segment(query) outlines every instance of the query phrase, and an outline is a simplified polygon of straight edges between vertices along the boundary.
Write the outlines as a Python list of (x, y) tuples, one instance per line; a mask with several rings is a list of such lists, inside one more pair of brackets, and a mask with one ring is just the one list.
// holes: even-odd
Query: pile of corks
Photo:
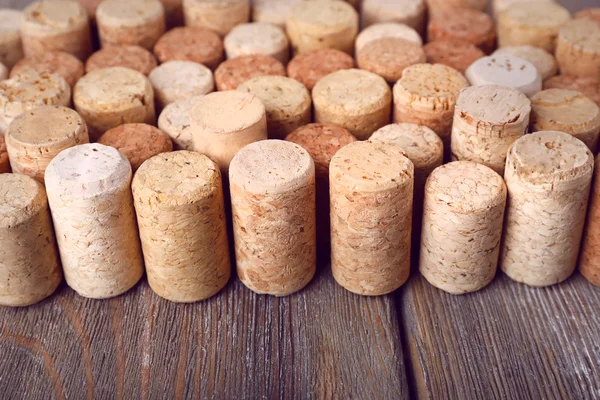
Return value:
[(421, 274), (434, 286), (456, 295), (481, 289), (493, 280), (499, 266), (512, 280), (541, 288), (567, 280), (577, 267), (594, 285), (600, 285), (600, 175), (593, 176), (600, 129), (600, 7), (573, 14), (551, 0), (494, 0), (494, 17), (486, 15), (486, 0), (285, 0), (59, 0), (35, 2), (23, 11), (0, 9), (0, 305), (17, 306), (33, 305), (53, 293), (62, 280), (82, 296), (105, 299), (127, 292), (146, 274), (151, 288), (160, 296), (175, 302), (194, 302), (214, 296), (229, 282), (233, 262), (240, 280), (256, 293), (283, 296), (302, 290), (315, 276), (317, 259), (330, 260), (334, 279), (349, 291), (365, 296), (392, 293), (407, 281), (415, 257)]

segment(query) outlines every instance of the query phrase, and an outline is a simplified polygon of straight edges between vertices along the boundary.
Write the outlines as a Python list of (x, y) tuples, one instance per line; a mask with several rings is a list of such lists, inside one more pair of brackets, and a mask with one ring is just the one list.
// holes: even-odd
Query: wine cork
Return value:
[(413, 65), (426, 62), (426, 57), (421, 45), (399, 38), (383, 38), (371, 42), (357, 53), (357, 63), (360, 69), (366, 70), (382, 76), (388, 83), (394, 83), (402, 77), (402, 73), (404, 69)]
[(493, 14), (495, 19), (511, 5), (517, 3), (523, 3), (534, 2), (538, 3), (538, 7), (543, 7), (546, 5), (542, 3), (556, 3), (556, 0), (492, 0), (492, 8)]
[(24, 56), (23, 52), (20, 28), (23, 18), (23, 14), (21, 11), (4, 8), (0, 8), (0, 62), (10, 69)]
[(368, 27), (376, 23), (389, 22), (393, 22), (405, 24), (416, 30), (419, 34), (423, 34), (425, 30), (426, 10), (426, 5), (424, 0), (402, 0), (398, 1), (374, 0), (363, 0), (361, 15), (362, 17), (362, 27)]
[(315, 115), (315, 122), (336, 124), (345, 128), (360, 140), (368, 139), (373, 132), (390, 122), (392, 94), (388, 85), (384, 79), (377, 75), (367, 71), (355, 69), (337, 71), (328, 75), (317, 82), (312, 91)]
[(154, 47), (154, 53), (161, 63), (175, 60), (190, 61), (202, 64), (213, 70), (223, 61), (223, 43), (220, 37), (214, 32), (208, 29), (199, 27), (177, 27), (164, 34), (158, 41)]
[(231, 272), (221, 175), (216, 164), (204, 155), (187, 151), (179, 151), (152, 157), (140, 168), (133, 179), (132, 188), (146, 270), (150, 286), (155, 293), (169, 301), (189, 303), (206, 299), (218, 293), (228, 282)]
[(12, 171), (10, 166), (8, 154), (5, 141), (5, 137), (2, 135), (0, 135), (0, 174), (8, 173)]
[(341, 70), (354, 68), (354, 59), (348, 54), (336, 49), (320, 49), (308, 51), (297, 55), (290, 61), (287, 67), (287, 73), (289, 77), (295, 79), (303, 84), (307, 89), (311, 90), (320, 79), (329, 74)]
[(450, 11), (451, 12), (458, 10), (465, 9), (471, 9), (479, 11), (485, 12), (487, 8), (487, 0), (426, 0), (427, 5), (430, 17), (434, 17)]
[(112, 46), (103, 48), (91, 55), (86, 62), (85, 67), (87, 73), (100, 69), (112, 67), (124, 67), (132, 69), (141, 73), (147, 76), (157, 65), (157, 61), (153, 54), (147, 50), (139, 46)]
[(366, 141), (349, 144), (338, 151), (331, 161), (330, 169), (331, 223), (331, 259), (333, 276), (340, 285), (354, 293), (371, 296), (387, 294), (401, 287), (408, 278), (410, 271), (411, 225), (414, 171), (413, 166), (400, 147), (391, 144)]
[(192, 137), (195, 151), (205, 154), (218, 164), (222, 171), (227, 171), (230, 163), (234, 156), (243, 148), (251, 143), (267, 139), (267, 128), (265, 107), (258, 97), (250, 93), (244, 93), (240, 91), (224, 91), (210, 94), (202, 97), (193, 105), (190, 117)]
[(472, 43), (488, 54), (494, 50), (496, 39), (496, 33), (494, 24), (491, 18), (482, 11), (467, 9), (448, 9), (440, 14), (433, 17), (428, 24), (428, 39), (432, 41), (444, 39), (460, 39), (468, 41)]
[(71, 88), (63, 78), (56, 74), (27, 70), (9, 79), (0, 82), (0, 134), (5, 134), (11, 121), (24, 112), (43, 105), (52, 105), (69, 106), (71, 102)]
[(455, 105), (460, 91), (468, 86), (467, 80), (457, 71), (447, 66), (440, 64), (418, 64), (406, 69), (401, 79), (393, 87), (394, 101), (394, 122), (412, 123), (425, 126), (433, 130), (442, 139), (447, 151), (450, 146), (450, 136)]
[(273, 57), (283, 64), (287, 64), (289, 57), (289, 43), (286, 35), (280, 27), (266, 23), (255, 22), (241, 24), (233, 28), (227, 35), (224, 40), (224, 47), (226, 52), (227, 58), (234, 58), (242, 55), (263, 54)]
[(544, 90), (554, 88), (571, 90), (580, 92), (600, 106), (600, 82), (599, 82), (592, 78), (584, 78), (565, 75), (558, 75), (545, 81), (543, 85)]
[(558, 73), (558, 65), (553, 55), (549, 53), (544, 49), (527, 45), (523, 45), (521, 46), (509, 46), (501, 48), (495, 51), (491, 56), (511, 55), (518, 57), (531, 63), (537, 70), (541, 76), (542, 80), (545, 80), (554, 76)]
[(10, 76), (13, 77), (26, 70), (33, 70), (39, 72), (55, 73), (63, 77), (72, 88), (78, 80), (84, 75), (84, 67), (82, 62), (77, 58), (69, 53), (61, 52), (45, 52), (32, 55), (24, 58), (17, 62), (10, 72)]
[(266, 112), (268, 137), (276, 139), (285, 139), (286, 136), (297, 128), (311, 122), (311, 108), (312, 104), (310, 94), (306, 88), (299, 82), (291, 78), (275, 76), (265, 76), (250, 79), (241, 85), (236, 90), (251, 93), (257, 96), (264, 105)]
[(45, 190), (43, 186), (28, 176), (16, 174), (1, 174), (0, 179), (0, 306), (28, 306), (39, 302), (53, 293), (63, 279)]
[(517, 90), (512, 88), (494, 85), (471, 86), (462, 91), (458, 99), (455, 110), (451, 141), (452, 160), (470, 161), (482, 164), (492, 169), (500, 175), (504, 174), (507, 153), (514, 142), (527, 133), (531, 112), (531, 103), (525, 95)]
[(168, 105), (163, 109), (158, 119), (158, 128), (169, 136), (172, 141), (175, 150), (193, 150), (193, 139), (190, 124), (190, 118), (193, 106), (198, 99), (203, 96), (194, 96), (187, 99), (179, 100)]
[(240, 280), (250, 289), (260, 294), (269, 294), (277, 296), (286, 296), (304, 288), (314, 276), (316, 268), (315, 215), (315, 169), (313, 161), (308, 152), (300, 146), (290, 142), (275, 140), (267, 140), (250, 144), (243, 149), (233, 158), (229, 172), (237, 269)]
[(173, 147), (172, 143), (168, 135), (155, 127), (144, 123), (131, 123), (118, 126), (107, 131), (98, 139), (98, 143), (115, 148), (125, 155), (131, 164), (132, 170), (135, 173), (141, 165), (147, 160), (159, 154), (172, 151)]
[(241, 84), (254, 77), (275, 75), (280, 76), (286, 76), (285, 67), (280, 62), (270, 56), (262, 55), (249, 55), (247, 56), (241, 56), (221, 63), (215, 71), (214, 78), (216, 87), (218, 91), (235, 90)]
[(158, 0), (130, 0), (126, 1), (118, 0), (104, 0), (97, 9), (96, 14), (97, 21), (100, 40), (102, 47), (114, 45), (137, 45), (151, 51), (157, 41), (165, 32), (165, 14), (163, 4)]
[(152, 86), (148, 78), (138, 71), (123, 67), (111, 67), (92, 71), (79, 80), (74, 88), (73, 102), (77, 111), (85, 120), (92, 140), (96, 140), (106, 131), (121, 124), (140, 122), (153, 124), (155, 120), (154, 98)]
[(352, 55), (354, 51), (354, 41), (358, 32), (359, 21), (357, 12), (350, 4), (337, 0), (328, 1), (320, 0), (299, 2), (293, 9), (286, 22), (286, 30), (295, 55), (296, 54), (318, 49), (331, 48), (337, 49)]
[(562, 25), (568, 22), (570, 15), (566, 9), (559, 5), (552, 2), (548, 2), (541, 5), (536, 2), (520, 2), (508, 6), (498, 17), (498, 43), (499, 47), (522, 45), (529, 45), (542, 48), (550, 53), (554, 53), (557, 36)]
[(593, 78), (600, 83), (600, 23), (586, 19), (576, 19), (567, 23), (561, 28), (559, 32), (556, 50), (556, 58), (562, 74)]
[(532, 111), (531, 116), (531, 131), (539, 131), (552, 130), (565, 132), (570, 134), (579, 139), (586, 144), (592, 153), (595, 153), (598, 147), (598, 139), (600, 132), (600, 110), (599, 106), (580, 92), (561, 89), (549, 89), (540, 92), (531, 98)]
[(148, 77), (153, 87), (158, 107), (161, 109), (172, 102), (193, 96), (206, 94), (214, 91), (214, 80), (211, 70), (204, 65), (189, 61), (168, 61), (155, 68)]
[(32, 4), (25, 9), (23, 21), (21, 28), (21, 37), (25, 56), (30, 56), (51, 51), (62, 51), (71, 54), (84, 61), (92, 52), (91, 36), (87, 12), (78, 2), (66, 0), (54, 0), (50, 1), (40, 1)]
[(421, 46), (423, 44), (422, 39), (418, 32), (414, 29), (404, 24), (392, 22), (385, 23), (378, 23), (370, 26), (361, 31), (356, 38), (355, 45), (355, 50), (356, 54), (368, 44), (379, 39), (388, 38), (396, 38), (403, 39)]
[(511, 279), (533, 286), (548, 286), (561, 282), (569, 277), (575, 269), (581, 241), (593, 172), (593, 156), (583, 142), (564, 132), (550, 131), (544, 131), (526, 135), (518, 140), (511, 148), (508, 155), (505, 176), (509, 199), (506, 214), (506, 219), (501, 258), (502, 269)]
[(523, 93), (529, 98), (542, 90), (542, 82), (541, 75), (533, 64), (521, 58), (511, 55), (495, 55), (478, 59), (467, 69), (465, 76), (473, 86), (490, 85), (497, 85), (515, 88)]
[(233, 29), (237, 25), (249, 21), (250, 13), (250, 2), (246, 0), (183, 0), (183, 8), (185, 25), (206, 28), (211, 30), (223, 37)]
[(485, 53), (480, 49), (471, 43), (467, 41), (459, 39), (444, 39), (432, 41), (426, 44), (423, 48), (428, 63), (433, 64), (442, 64), (455, 69), (464, 75), (471, 64), (480, 58), (484, 57)]
[(165, 16), (166, 24), (168, 28), (172, 28), (180, 26), (184, 24), (183, 9), (183, 0), (161, 0), (161, 2), (165, 11)]
[(596, 286), (600, 286), (600, 205), (599, 201), (600, 195), (600, 160), (597, 156), (595, 164), (595, 170), (589, 210), (587, 218), (587, 223), (584, 234), (582, 248), (579, 263), (579, 270), (586, 279)]
[(128, 160), (114, 148), (95, 143), (81, 145), (65, 150), (52, 160), (46, 171), (45, 179), (49, 202), (65, 277), (67, 284), (82, 296), (99, 299), (117, 296), (132, 288), (139, 280), (143, 273), (143, 264), (130, 186), (132, 174)]
[[(288, 0), (284, 1), (278, 0), (252, 0), (252, 21), (257, 22), (269, 23), (277, 26), (284, 30), (285, 28), (286, 21), (292, 11), (293, 7), (305, 0)], [(358, 10), (361, 0), (344, 0)]]
[(88, 132), (85, 122), (74, 110), (60, 106), (43, 106), (23, 113), (10, 124), (6, 137), (6, 143), (9, 157), (13, 172), (30, 176), (43, 184), (45, 170), (52, 159), (65, 149), (89, 142)]
[(433, 171), (426, 184), (419, 269), (421, 273), (430, 284), (451, 294), (463, 294), (477, 291), (488, 285), (493, 280), (497, 269), (507, 194), (507, 189), (501, 176), (483, 165), (467, 161), (457, 161), (442, 166)]
[(578, 11), (575, 15), (574, 13), (573, 17), (575, 19), (586, 19), (594, 21), (600, 24), (600, 7), (596, 8), (589, 8)]

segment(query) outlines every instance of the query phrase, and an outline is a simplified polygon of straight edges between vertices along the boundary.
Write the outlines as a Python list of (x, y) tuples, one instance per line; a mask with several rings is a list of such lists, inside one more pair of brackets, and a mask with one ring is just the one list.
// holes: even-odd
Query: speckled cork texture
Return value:
[(172, 139), (174, 150), (193, 150), (193, 139), (191, 131), (191, 127), (190, 116), (195, 102), (203, 96), (193, 96), (192, 98), (177, 101), (170, 104), (163, 109), (158, 119), (158, 128), (167, 134)]
[(593, 284), (600, 287), (600, 158), (596, 157), (595, 170), (593, 186), (587, 219), (587, 223), (584, 235), (582, 248), (579, 263), (579, 270), (584, 277)]
[(430, 17), (442, 14), (449, 11), (454, 11), (464, 9), (471, 9), (486, 12), (488, 0), (426, 0)]
[(467, 41), (459, 39), (442, 39), (429, 42), (423, 48), (428, 63), (433, 64), (441, 64), (446, 65), (459, 71), (464, 75), (469, 66), (478, 59), (484, 57), (485, 53), (475, 45)]
[(584, 225), (594, 165), (593, 156), (583, 142), (564, 132), (545, 131), (523, 136), (513, 145), (508, 154), (505, 177), (509, 197), (506, 214), (505, 229), (500, 263), (504, 272), (513, 280), (537, 287), (549, 286), (564, 281), (572, 274), (576, 266)]
[(360, 69), (367, 70), (383, 77), (387, 82), (392, 84), (402, 77), (402, 73), (404, 69), (416, 64), (425, 63), (426, 57), (421, 45), (415, 43), (404, 39), (391, 37), (374, 40), (357, 52), (357, 63)]
[(4, 8), (0, 8), (0, 62), (10, 69), (24, 56), (23, 51), (20, 30), (21, 23), (23, 18), (23, 14), (21, 11)]
[(27, 70), (33, 70), (39, 72), (55, 73), (59, 75), (72, 87), (84, 74), (84, 67), (82, 62), (77, 58), (69, 53), (61, 52), (43, 52), (24, 58), (17, 62), (10, 72), (10, 77), (14, 77), (18, 74)]
[(536, 68), (541, 76), (542, 80), (545, 80), (554, 76), (558, 73), (558, 65), (553, 55), (541, 48), (535, 47), (528, 45), (524, 45), (520, 46), (509, 46), (498, 49), (491, 55), (494, 56), (513, 55), (529, 62)]
[(227, 58), (234, 58), (242, 55), (263, 54), (271, 56), (284, 64), (288, 63), (289, 55), (289, 43), (286, 35), (282, 29), (276, 26), (266, 23), (254, 22), (241, 24), (233, 28), (224, 39), (224, 46)]
[(221, 290), (229, 280), (231, 272), (221, 175), (218, 166), (205, 155), (186, 151), (179, 151), (152, 157), (136, 172), (132, 185), (133, 194), (148, 281), (154, 292), (167, 300), (187, 303), (207, 299)]
[(201, 64), (189, 61), (169, 61), (158, 66), (150, 73), (148, 77), (153, 87), (157, 104), (161, 109), (172, 102), (188, 98), (194, 96), (208, 94), (214, 90), (214, 81), (212, 72), (209, 68)]
[(73, 100), (76, 111), (86, 120), (91, 140), (95, 140), (106, 131), (124, 123), (146, 123), (153, 124), (155, 120), (154, 98), (152, 86), (148, 78), (138, 71), (123, 67), (111, 67), (96, 70), (87, 74), (77, 82), (74, 88)]
[(215, 71), (214, 76), (215, 84), (218, 91), (235, 90), (241, 84), (254, 77), (275, 75), (278, 76), (285, 76), (286, 72), (285, 67), (278, 61), (272, 57), (264, 55), (250, 55), (246, 56), (241, 56), (221, 63)]
[(9, 157), (13, 172), (30, 176), (43, 184), (46, 167), (55, 156), (65, 149), (89, 142), (88, 132), (85, 122), (74, 110), (60, 106), (43, 106), (23, 113), (11, 123), (5, 138)]
[(0, 135), (0, 174), (8, 173), (12, 171), (10, 166), (8, 154), (5, 141), (5, 137), (2, 135)]
[(65, 150), (52, 160), (46, 171), (45, 179), (49, 202), (65, 277), (67, 284), (82, 296), (99, 299), (117, 296), (125, 292), (135, 285), (143, 275), (143, 264), (130, 185), (132, 174), (129, 161), (114, 148), (95, 143), (81, 145)]
[(592, 100), (598, 105), (600, 106), (600, 82), (599, 82), (592, 78), (584, 78), (565, 75), (559, 75), (546, 80), (543, 84), (544, 90), (553, 88), (579, 91)]
[(571, 75), (581, 77), (588, 77), (600, 82), (600, 23), (586, 19), (577, 19), (567, 23), (560, 29), (558, 37), (556, 52), (556, 58), (562, 74)]
[(287, 141), (268, 140), (250, 144), (239, 152), (233, 159), (229, 172), (237, 270), (240, 280), (249, 288), (257, 293), (284, 296), (297, 292), (306, 286), (314, 276), (316, 268), (315, 209), (315, 169), (313, 161), (307, 151), (298, 145)]
[(543, 3), (555, 3), (555, 0), (492, 0), (491, 2), (493, 14), (495, 19), (511, 5), (517, 3), (537, 2), (539, 7), (543, 7), (546, 5)]
[(287, 66), (287, 73), (289, 77), (295, 79), (303, 84), (307, 89), (311, 90), (320, 79), (329, 74), (341, 70), (354, 68), (354, 59), (348, 54), (336, 49), (321, 49), (309, 51), (296, 55)]
[(153, 54), (147, 50), (139, 46), (131, 45), (126, 45), (122, 46), (112, 46), (106, 47), (92, 54), (85, 63), (86, 74), (99, 69), (114, 67), (124, 67), (132, 69), (141, 73), (147, 76), (157, 65), (157, 61)]
[(237, 25), (249, 21), (250, 15), (250, 4), (249, 0), (183, 0), (183, 7), (185, 23), (186, 26), (194, 26), (201, 27), (213, 30), (222, 37), (228, 33)]
[(423, 43), (422, 38), (416, 30), (405, 24), (392, 22), (388, 22), (386, 23), (378, 23), (367, 27), (358, 34), (355, 41), (355, 52), (357, 53), (369, 43), (379, 39), (388, 38), (396, 38), (403, 39), (421, 46)]
[(575, 14), (573, 16), (574, 19), (586, 19), (594, 21), (600, 24), (600, 7), (596, 8), (589, 8), (581, 10)]
[(407, 158), (401, 148), (393, 144), (368, 142), (351, 143), (339, 150), (331, 161), (330, 170), (331, 222), (331, 255), (333, 276), (340, 285), (353, 293), (372, 296), (387, 294), (395, 290), (405, 283), (410, 273), (411, 227), (414, 171), (412, 162)]
[(285, 30), (285, 23), (292, 9), (300, 0), (290, 0), (286, 1), (274, 0), (252, 0), (252, 16), (251, 20), (257, 22), (269, 23), (277, 26)]
[(428, 39), (432, 41), (444, 39), (460, 39), (468, 41), (472, 43), (488, 54), (492, 52), (495, 46), (496, 38), (496, 33), (494, 24), (492, 20), (488, 15), (481, 11), (469, 9), (446, 9), (438, 15), (436, 15), (429, 21), (428, 28)]
[(214, 32), (208, 29), (199, 27), (178, 27), (169, 31), (162, 36), (154, 46), (154, 53), (161, 63), (175, 60), (190, 61), (202, 64), (213, 70), (223, 61), (223, 43), (220, 37)]
[(362, 25), (364, 28), (377, 23), (388, 22), (395, 22), (404, 24), (411, 27), (421, 34), (425, 32), (426, 6), (424, 0), (402, 0), (398, 1), (374, 0), (363, 0), (361, 13), (362, 17)]
[(208, 156), (219, 165), (222, 171), (227, 171), (230, 163), (234, 156), (243, 148), (251, 143), (267, 139), (267, 125), (265, 107), (259, 98), (252, 94), (239, 91), (224, 91), (212, 93), (201, 98), (195, 102), (190, 115), (190, 124), (194, 146), (194, 150)]
[(433, 171), (426, 184), (420, 255), (419, 270), (429, 283), (440, 289), (453, 294), (463, 294), (477, 291), (489, 284), (496, 274), (499, 255), (507, 193), (507, 189), (501, 176), (485, 166), (467, 161), (457, 161), (442, 166)]
[(27, 306), (37, 303), (52, 294), (63, 279), (45, 191), (42, 185), (29, 177), (17, 174), (0, 174), (0, 306)]
[(337, 71), (328, 75), (317, 82), (312, 91), (315, 116), (315, 122), (335, 124), (344, 127), (360, 140), (368, 139), (373, 132), (383, 126), (387, 125), (390, 121), (392, 96), (390, 88), (384, 79), (371, 72), (355, 69)]
[(451, 144), (452, 160), (476, 162), (485, 165), (501, 175), (504, 174), (507, 153), (514, 142), (527, 133), (531, 114), (531, 103), (527, 97), (516, 89), (494, 85), (485, 85), (483, 86), (472, 86), (462, 91), (456, 105), (452, 130)]

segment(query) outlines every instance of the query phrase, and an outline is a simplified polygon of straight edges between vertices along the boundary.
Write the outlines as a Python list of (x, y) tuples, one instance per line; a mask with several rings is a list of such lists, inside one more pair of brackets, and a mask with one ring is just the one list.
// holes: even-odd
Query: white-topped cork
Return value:
[(392, 37), (403, 39), (416, 44), (421, 45), (423, 44), (422, 38), (415, 29), (403, 23), (389, 22), (379, 23), (369, 26), (360, 32), (356, 38), (355, 45), (355, 52), (357, 53), (369, 43), (379, 39)]
[(469, 81), (473, 86), (489, 85), (497, 85), (515, 88), (523, 93), (528, 97), (530, 97), (542, 90), (542, 82), (541, 75), (533, 64), (521, 58), (511, 55), (495, 55), (478, 59), (467, 69), (465, 75)]
[(4, 173), (0, 175), (0, 306), (26, 306), (39, 302), (54, 292), (63, 278), (45, 190), (40, 183), (25, 175)]
[(538, 71), (543, 81), (558, 74), (558, 65), (553, 55), (541, 48), (528, 45), (523, 45), (519, 46), (509, 46), (498, 49), (491, 56), (497, 56), (512, 55), (530, 62)]
[(543, 131), (527, 135), (517, 140), (508, 153), (505, 176), (509, 199), (506, 212), (505, 227), (501, 258), (502, 269), (511, 279), (533, 286), (548, 286), (564, 281), (572, 274), (576, 266), (584, 225), (594, 165), (593, 155), (583, 142), (564, 132), (552, 131)]
[(425, 32), (425, 19), (427, 7), (424, 0), (399, 0), (394, 1), (382, 0), (363, 0), (361, 13), (362, 17), (362, 26), (367, 27), (374, 24), (384, 22), (395, 22), (404, 24), (409, 26), (421, 34)]
[(587, 220), (587, 224), (584, 233), (582, 248), (579, 260), (579, 270), (586, 279), (594, 285), (600, 287), (600, 158), (596, 156), (595, 164), (595, 168), (593, 186)]
[(84, 120), (72, 109), (61, 106), (43, 106), (23, 113), (11, 123), (5, 137), (8, 154), (13, 172), (28, 175), (43, 183), (45, 170), (50, 161), (63, 150), (81, 144), (89, 142), (87, 128)]
[(175, 150), (193, 150), (193, 139), (190, 124), (191, 126), (190, 118), (193, 106), (202, 96), (202, 95), (176, 101), (166, 106), (162, 111), (158, 119), (158, 128), (167, 134), (173, 142)]
[(307, 151), (300, 146), (291, 142), (276, 140), (267, 140), (249, 144), (233, 158), (229, 171), (236, 259), (238, 275), (246, 286), (257, 293), (284, 296), (297, 292), (306, 286), (314, 276), (316, 268), (315, 209), (315, 169), (313, 161)]
[(175, 60), (165, 62), (152, 70), (148, 77), (152, 85), (157, 103), (158, 107), (161, 109), (173, 102), (180, 100), (187, 99), (193, 96), (208, 94), (213, 91), (215, 86), (212, 71), (207, 67), (201, 64), (190, 61), (185, 61)]
[(17, 10), (5, 8), (0, 8), (0, 62), (5, 65), (8, 69), (12, 68), (17, 62), (24, 57), (20, 29), (23, 18), (23, 12)]
[(170, 301), (181, 302), (195, 302), (211, 297), (221, 290), (229, 280), (231, 271), (221, 174), (217, 165), (205, 155), (187, 151), (179, 151), (157, 155), (146, 161), (137, 171), (132, 183), (132, 189), (148, 281), (154, 292)]
[(223, 42), (227, 58), (233, 58), (244, 55), (261, 54), (267, 55), (276, 59), (285, 65), (288, 61), (289, 57), (289, 43), (286, 35), (282, 29), (269, 23), (254, 22), (241, 24), (233, 28), (225, 37)]
[(46, 170), (45, 180), (51, 212), (66, 280), (69, 286), (82, 296), (99, 299), (113, 297), (124, 293), (136, 284), (143, 274), (143, 264), (130, 185), (132, 176), (131, 166), (126, 157), (114, 148), (95, 143), (81, 145), (64, 150), (50, 162)]
[(211, 29), (223, 37), (233, 29), (237, 25), (243, 23), (248, 22), (250, 17), (250, 0), (183, 0), (183, 8), (185, 23), (186, 26), (196, 26)]
[(500, 247), (507, 191), (502, 177), (489, 168), (479, 164), (467, 161), (450, 162), (438, 168), (431, 175), (426, 184), (421, 243), (419, 269), (428, 282), (440, 289), (453, 294), (463, 294), (477, 291), (489, 284), (496, 274)]
[(464, 160), (483, 164), (502, 175), (504, 172), (506, 156), (509, 149), (515, 141), (527, 133), (531, 114), (531, 103), (525, 95), (517, 90), (512, 88), (494, 85), (471, 86), (461, 92), (455, 110), (452, 130), (451, 145), (452, 159), (460, 161)]
[(558, 37), (556, 52), (556, 58), (560, 68), (561, 74), (582, 77), (587, 77), (592, 78), (600, 82), (600, 23), (587, 19), (575, 19), (567, 23), (560, 29)]

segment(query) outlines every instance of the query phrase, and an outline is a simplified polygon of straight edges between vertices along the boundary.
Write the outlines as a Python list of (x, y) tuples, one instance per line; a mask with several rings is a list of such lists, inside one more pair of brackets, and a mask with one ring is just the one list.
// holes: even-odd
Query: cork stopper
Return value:
[(278, 60), (283, 64), (287, 64), (289, 56), (289, 45), (287, 37), (281, 28), (268, 23), (252, 22), (238, 25), (231, 30), (224, 39), (224, 46), (228, 58), (234, 58), (242, 55), (261, 54), (270, 56)]
[(11, 170), (9, 159), (4, 136), (0, 135), (0, 174), (9, 173)]
[(176, 27), (163, 35), (158, 41), (154, 47), (154, 53), (161, 63), (174, 60), (190, 61), (202, 64), (213, 70), (223, 61), (223, 43), (220, 37), (214, 32), (208, 29), (199, 27)]
[(457, 70), (464, 75), (469, 66), (478, 59), (485, 56), (484, 52), (470, 42), (460, 39), (442, 39), (429, 42), (423, 47), (428, 63), (433, 64), (442, 64), (448, 66)]
[(214, 78), (216, 86), (218, 91), (235, 90), (240, 85), (246, 81), (254, 77), (275, 75), (282, 76), (286, 75), (285, 67), (278, 61), (270, 56), (262, 55), (250, 55), (246, 56), (241, 56), (221, 63), (215, 71)]
[(256, 22), (269, 23), (284, 29), (286, 21), (292, 9), (298, 2), (298, 0), (292, 0), (283, 2), (278, 0), (253, 0), (252, 5), (252, 16), (251, 20)]
[(152, 70), (148, 77), (153, 86), (157, 102), (161, 109), (167, 105), (175, 101), (188, 98), (192, 96), (203, 95), (214, 91), (214, 82), (212, 73), (210, 69), (203, 65), (189, 61), (169, 61), (164, 63)]
[(250, 4), (249, 0), (183, 0), (183, 6), (185, 26), (203, 27), (211, 30), (223, 37), (233, 29), (237, 25), (249, 21), (250, 13)]
[(494, 18), (497, 19), (501, 13), (507, 9), (510, 6), (515, 3), (521, 3), (534, 2), (538, 3), (541, 8), (545, 5), (542, 3), (555, 3), (555, 0), (492, 0), (492, 5)]
[(362, 27), (368, 27), (376, 23), (391, 22), (402, 23), (414, 29), (422, 35), (425, 29), (425, 16), (427, 8), (424, 0), (403, 0), (391, 2), (384, 0), (363, 0), (361, 13), (362, 17)]
[(126, 45), (120, 46), (115, 45), (103, 48), (91, 55), (86, 62), (85, 68), (87, 73), (100, 69), (112, 67), (124, 67), (132, 69), (141, 73), (147, 76), (157, 65), (156, 59), (152, 53), (142, 47), (133, 45)]
[(600, 160), (597, 156), (596, 160), (593, 185), (586, 227), (584, 235), (580, 259), (579, 260), (579, 269), (582, 275), (592, 284), (600, 287), (600, 185)]
[(556, 50), (556, 58), (562, 74), (571, 75), (582, 77), (589, 77), (600, 81), (600, 24), (595, 21), (584, 19), (576, 19), (566, 23), (559, 31), (558, 40), (558, 44)]
[(509, 46), (498, 49), (491, 55), (494, 56), (513, 55), (529, 62), (535, 67), (541, 76), (542, 80), (545, 80), (556, 75), (558, 72), (558, 66), (554, 56), (545, 50), (540, 48), (527, 45), (520, 46)]
[(461, 9), (471, 9), (485, 12), (487, 10), (488, 2), (487, 0), (426, 0), (430, 16), (443, 14), (444, 12), (460, 10)]
[(558, 75), (545, 81), (543, 86), (544, 90), (553, 88), (571, 90), (580, 92), (600, 106), (600, 83), (593, 78), (584, 78), (565, 75)]
[(287, 67), (287, 73), (289, 77), (297, 80), (303, 84), (307, 89), (312, 90), (318, 80), (329, 74), (341, 70), (354, 68), (354, 59), (348, 54), (336, 49), (320, 49), (305, 52), (297, 55), (291, 60)]
[(14, 77), (18, 74), (27, 70), (33, 70), (42, 73), (44, 72), (57, 74), (64, 78), (71, 88), (83, 76), (84, 72), (83, 63), (73, 55), (63, 52), (47, 52), (32, 55), (17, 62), (10, 72), (10, 76)]
[(0, 8), (0, 62), (10, 69), (24, 56), (22, 46), (20, 30), (21, 23), (23, 19), (23, 12), (17, 10), (5, 8)]
[(193, 139), (190, 124), (191, 126), (190, 117), (193, 106), (197, 100), (203, 96), (195, 96), (188, 99), (180, 100), (166, 106), (161, 113), (158, 120), (158, 128), (167, 134), (172, 139), (174, 150), (193, 150)]
[(600, 7), (596, 8), (587, 8), (579, 11), (575, 14), (573, 16), (574, 19), (586, 19), (594, 21), (598, 23), (600, 23)]
[(390, 37), (374, 40), (366, 47), (357, 52), (357, 63), (360, 68), (377, 74), (381, 76), (389, 83), (394, 83), (401, 78), (404, 69), (413, 65), (426, 62), (426, 57), (421, 45), (401, 38)]
[(428, 40), (455, 39), (465, 40), (475, 45), (488, 54), (494, 50), (496, 38), (496, 33), (494, 24), (491, 18), (483, 11), (462, 8), (458, 9), (445, 8), (442, 12), (433, 15), (428, 26)]
[(382, 38), (396, 38), (403, 39), (421, 46), (423, 43), (422, 38), (416, 30), (405, 24), (392, 22), (386, 22), (384, 23), (379, 23), (369, 26), (360, 32), (357, 37), (355, 43), (355, 51), (357, 53), (369, 43)]

